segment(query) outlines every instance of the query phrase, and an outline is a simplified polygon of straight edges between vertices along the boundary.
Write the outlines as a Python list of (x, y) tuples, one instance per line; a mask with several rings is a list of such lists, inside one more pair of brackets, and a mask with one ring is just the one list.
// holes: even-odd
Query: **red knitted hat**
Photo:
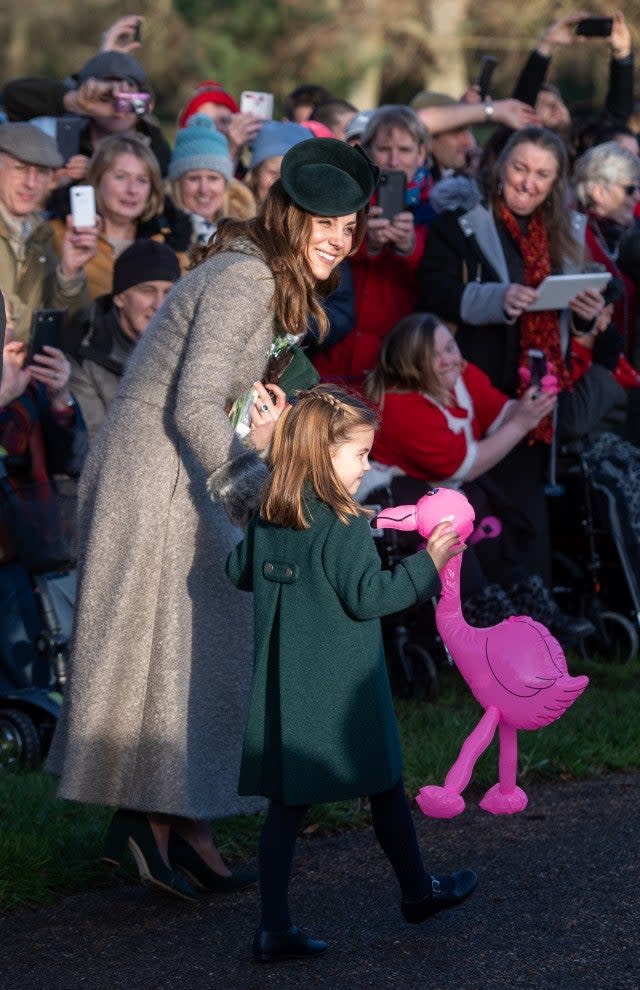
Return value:
[(179, 128), (184, 128), (191, 117), (196, 114), (202, 105), (206, 103), (216, 103), (227, 107), (234, 113), (239, 113), (239, 106), (230, 94), (224, 90), (218, 82), (207, 80), (200, 84), (181, 112), (178, 121)]

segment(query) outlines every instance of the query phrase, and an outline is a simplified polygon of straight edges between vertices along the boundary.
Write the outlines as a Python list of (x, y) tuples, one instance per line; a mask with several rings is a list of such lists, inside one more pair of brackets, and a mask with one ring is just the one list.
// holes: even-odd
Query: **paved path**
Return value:
[(468, 865), (479, 871), (480, 887), (467, 904), (416, 927), (403, 923), (390, 871), (369, 830), (330, 838), (300, 840), (292, 888), (292, 902), (298, 924), (329, 942), (329, 951), (319, 959), (259, 967), (251, 961), (249, 949), (257, 912), (255, 891), (192, 906), (153, 896), (140, 886), (120, 882), (111, 888), (64, 898), (54, 907), (18, 911), (0, 922), (0, 987), (7, 990), (258, 990), (358, 990), (366, 988), (409, 990), (640, 990), (640, 775), (612, 775), (599, 780), (531, 786), (529, 810), (519, 816), (494, 818), (473, 807), (452, 823), (418, 819), (421, 841), (436, 872)]

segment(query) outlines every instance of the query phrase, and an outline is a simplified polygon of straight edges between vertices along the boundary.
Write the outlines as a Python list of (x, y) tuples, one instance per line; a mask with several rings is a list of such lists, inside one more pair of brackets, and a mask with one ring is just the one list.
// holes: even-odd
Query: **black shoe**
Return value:
[(280, 931), (269, 931), (263, 928), (258, 928), (253, 941), (253, 955), (256, 962), (273, 962), (300, 957), (311, 957), (319, 955), (327, 949), (327, 945), (324, 941), (313, 939), (307, 936), (295, 925), (286, 930)]
[(401, 903), (401, 911), (404, 918), (409, 923), (416, 924), (441, 911), (459, 905), (471, 895), (477, 886), (478, 878), (474, 871), (468, 870), (463, 870), (451, 875), (436, 875), (431, 877), (432, 892), (420, 901), (408, 901), (403, 899)]
[(583, 639), (591, 635), (595, 632), (595, 627), (591, 621), (585, 617), (577, 617), (571, 616), (559, 610), (553, 619), (549, 626), (549, 630), (565, 649), (576, 645)]
[(230, 893), (244, 889), (256, 884), (259, 875), (254, 871), (233, 871), (230, 876), (223, 876), (217, 873), (205, 862), (192, 845), (173, 829), (170, 833), (169, 844), (169, 857), (172, 867), (184, 876), (193, 887), (206, 892), (221, 893)]
[(127, 845), (135, 859), (141, 881), (161, 891), (188, 901), (200, 901), (200, 895), (183, 877), (173, 871), (163, 860), (147, 817), (144, 813), (120, 809), (115, 812), (110, 823), (105, 840), (102, 859), (112, 865), (118, 865)]

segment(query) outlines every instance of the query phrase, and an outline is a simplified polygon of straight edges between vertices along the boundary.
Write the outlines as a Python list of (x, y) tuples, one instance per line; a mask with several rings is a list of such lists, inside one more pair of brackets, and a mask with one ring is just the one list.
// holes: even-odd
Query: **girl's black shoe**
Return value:
[(403, 898), (401, 905), (401, 911), (404, 918), (409, 923), (416, 924), (441, 911), (461, 904), (472, 894), (478, 883), (478, 876), (472, 870), (463, 870), (451, 875), (439, 875), (431, 876), (431, 893), (419, 901), (409, 901)]
[(292, 926), (284, 931), (269, 931), (263, 928), (258, 928), (253, 941), (253, 955), (256, 962), (274, 962), (293, 958), (317, 956), (327, 950), (327, 944), (323, 941), (307, 937), (297, 926)]
[(164, 861), (161, 856), (147, 816), (139, 812), (119, 809), (115, 813), (109, 825), (104, 845), (102, 859), (109, 864), (118, 866), (127, 846), (133, 854), (142, 882), (171, 895), (190, 901), (200, 901), (200, 895), (183, 877), (173, 871)]
[(233, 871), (229, 877), (218, 874), (205, 862), (192, 845), (173, 829), (170, 834), (169, 845), (169, 857), (171, 865), (175, 870), (183, 875), (192, 886), (199, 890), (216, 893), (232, 893), (252, 886), (257, 882), (258, 876), (255, 871)]

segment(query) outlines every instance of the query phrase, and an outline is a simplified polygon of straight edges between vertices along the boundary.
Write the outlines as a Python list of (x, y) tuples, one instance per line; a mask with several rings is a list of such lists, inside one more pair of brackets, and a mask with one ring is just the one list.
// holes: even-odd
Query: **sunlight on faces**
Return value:
[(424, 163), (426, 152), (424, 145), (415, 141), (410, 132), (403, 127), (395, 126), (390, 128), (379, 127), (368, 148), (368, 152), (374, 163), (381, 168), (388, 170), (404, 171), (408, 181), (412, 180), (418, 168)]
[(101, 202), (101, 211), (106, 219), (113, 219), (130, 222), (137, 220), (145, 211), (152, 189), (151, 181), (146, 164), (134, 155), (129, 153), (121, 153), (116, 156), (112, 167), (106, 170), (99, 183), (98, 190)]
[(334, 269), (347, 257), (352, 248), (356, 225), (356, 213), (341, 217), (312, 217), (312, 229), (305, 253), (306, 259), (315, 278), (321, 281), (326, 280)]
[(53, 173), (53, 168), (25, 163), (4, 152), (0, 152), (0, 202), (13, 217), (23, 217), (42, 208), (50, 190)]
[(226, 184), (226, 180), (222, 174), (216, 171), (205, 169), (189, 170), (177, 179), (180, 197), (185, 209), (211, 222), (217, 218), (222, 210)]
[(462, 367), (462, 358), (461, 353), (453, 335), (445, 325), (439, 324), (434, 331), (433, 344), (433, 351), (428, 369), (443, 389), (449, 392), (453, 389), (461, 373)]
[(126, 336), (135, 341), (142, 336), (152, 318), (162, 304), (165, 298), (174, 285), (172, 281), (160, 280), (153, 280), (132, 286), (112, 298), (118, 313), (120, 325)]
[(362, 426), (353, 429), (348, 435), (346, 440), (331, 449), (331, 460), (333, 468), (337, 477), (351, 495), (355, 494), (365, 473), (369, 470), (370, 466), (368, 457), (374, 440), (374, 430), (368, 427)]
[(552, 151), (529, 143), (523, 143), (514, 147), (504, 166), (502, 178), (504, 203), (513, 214), (520, 216), (529, 216), (544, 202), (551, 191), (558, 174), (558, 164)]

